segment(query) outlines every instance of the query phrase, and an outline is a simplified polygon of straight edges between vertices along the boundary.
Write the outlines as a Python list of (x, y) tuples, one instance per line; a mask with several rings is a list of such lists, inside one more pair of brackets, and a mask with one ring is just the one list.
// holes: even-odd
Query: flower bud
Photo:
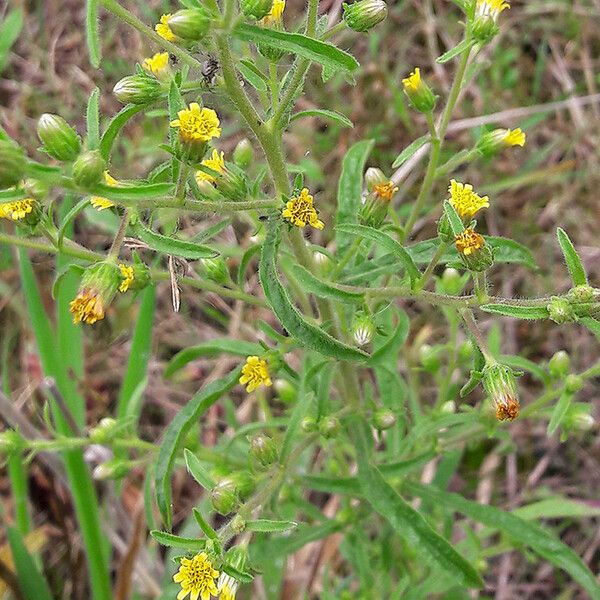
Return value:
[[(260, 20), (260, 25), (264, 27), (278, 31), (282, 31), (284, 29), (283, 24), (283, 14), (285, 7), (285, 0), (273, 0), (272, 8), (267, 15)], [(276, 62), (280, 60), (286, 52), (278, 48), (263, 44), (258, 44), (258, 49), (261, 55), (270, 60)]]
[(587, 412), (586, 408), (577, 408), (570, 413), (566, 420), (568, 427), (573, 430), (584, 433), (594, 428), (595, 424), (595, 420), (593, 416)]
[(476, 150), (485, 157), (490, 157), (496, 155), (504, 149), (509, 147), (516, 146), (524, 147), (527, 135), (519, 128), (513, 130), (507, 129), (497, 129), (483, 134), (476, 144)]
[(302, 420), (301, 425), (302, 430), (306, 433), (312, 433), (318, 430), (318, 426), (317, 422), (315, 418), (310, 416), (307, 416)]
[(548, 310), (550, 319), (559, 324), (570, 322), (574, 322), (577, 320), (577, 316), (570, 302), (566, 298), (558, 297), (552, 297), (546, 309)]
[(567, 352), (562, 350), (555, 353), (551, 358), (548, 364), (548, 369), (552, 378), (561, 380), (566, 378), (570, 369), (570, 358)]
[(134, 291), (138, 291), (147, 287), (152, 281), (150, 270), (135, 254), (134, 257), (134, 264), (132, 265), (119, 264), (122, 279), (119, 288), (119, 292), (124, 293), (129, 290)]
[(83, 153), (78, 157), (73, 166), (72, 175), (77, 186), (86, 190), (94, 187), (101, 181), (106, 165), (101, 153), (97, 150), (91, 150)]
[(339, 419), (333, 416), (324, 417), (324, 418), (320, 420), (318, 428), (321, 435), (327, 439), (331, 439), (337, 435), (340, 429), (340, 424)]
[(25, 440), (20, 433), (14, 430), (7, 430), (0, 433), (0, 457), (4, 456), (8, 456), (21, 451), (25, 446)]
[(106, 261), (102, 261), (87, 268), (84, 273), (77, 296), (70, 304), (70, 311), (73, 315), (73, 321), (76, 325), (82, 321), (91, 325), (104, 318), (106, 310), (114, 298), (122, 281), (121, 271), (116, 264)]
[(241, 515), (237, 514), (231, 521), (231, 527), (233, 532), (238, 535), (244, 531), (246, 527), (246, 522)]
[(238, 505), (238, 496), (236, 492), (235, 485), (230, 479), (224, 479), (216, 486), (211, 490), (210, 497), (212, 505), (215, 511), (222, 515), (230, 514)]
[(462, 262), (468, 270), (475, 272), (481, 272), (490, 268), (493, 263), (493, 250), (485, 241), (483, 237), (471, 228), (467, 228), (462, 233), (455, 237), (455, 244)]
[(519, 415), (519, 401), (517, 396), (515, 379), (513, 371), (507, 366), (497, 363), (492, 364), (488, 363), (484, 368), (483, 373), (483, 387), (494, 405), (496, 410), (496, 418), (500, 421), (508, 420), (512, 421)]
[(105, 445), (111, 442), (115, 437), (118, 432), (118, 422), (112, 418), (103, 418), (96, 426), (89, 431), (89, 437), (90, 441), (96, 444), (101, 444)]
[(155, 78), (144, 74), (138, 73), (139, 74), (124, 77), (116, 83), (113, 89), (113, 93), (119, 101), (125, 104), (131, 103), (139, 105), (152, 102), (160, 96), (162, 91), (160, 82)]
[(449, 401), (444, 402), (440, 408), (440, 411), (444, 414), (452, 414), (456, 413), (456, 404), (453, 400), (449, 400)]
[(0, 190), (18, 184), (23, 176), (27, 166), (27, 159), (23, 149), (10, 139), (0, 139)]
[(432, 111), (436, 104), (436, 97), (428, 85), (421, 77), (419, 68), (415, 68), (414, 72), (402, 81), (404, 87), (404, 91), (414, 109), (420, 112), (427, 113)]
[(497, 25), (497, 20), (500, 13), (507, 8), (510, 8), (509, 3), (503, 0), (476, 0), (475, 11), (474, 17), (471, 28), (471, 33), (474, 39), (483, 44), (489, 42), (497, 33), (499, 29)]
[(182, 39), (193, 41), (200, 41), (206, 34), (210, 27), (211, 21), (209, 16), (204, 9), (196, 8), (198, 9), (183, 9), (178, 11), (169, 17), (168, 21), (168, 25), (174, 35)]
[(388, 12), (386, 3), (382, 0), (360, 0), (351, 4), (343, 3), (343, 17), (346, 24), (350, 29), (359, 32), (365, 32), (371, 29), (386, 19)]
[(42, 209), (38, 201), (32, 198), (26, 198), (21, 200), (9, 202), (0, 203), (0, 219), (12, 220), (19, 225), (24, 225), (34, 229), (41, 219), (42, 215)]
[(268, 467), (273, 464), (278, 460), (278, 453), (276, 445), (272, 438), (264, 434), (260, 434), (252, 437), (250, 444), (250, 452), (253, 457), (257, 459), (260, 464), (265, 467)]
[(215, 178), (215, 186), (218, 192), (227, 199), (234, 201), (244, 200), (248, 195), (248, 183), (245, 175), (242, 170), (232, 163), (225, 163), (225, 167), (222, 173)]
[(357, 346), (361, 347), (367, 345), (372, 341), (376, 328), (371, 317), (364, 313), (360, 312), (355, 316), (352, 328), (352, 332), (354, 340)]
[(419, 349), (419, 357), (421, 364), (426, 371), (430, 373), (436, 373), (439, 369), (441, 365), (441, 361), (439, 355), (439, 350), (433, 347), (428, 344), (423, 344)]
[(464, 286), (464, 282), (459, 272), (453, 268), (446, 268), (442, 274), (441, 283), (442, 291), (447, 294), (452, 295), (458, 295), (462, 290)]
[(375, 183), (378, 174), (372, 172), (367, 181), (367, 186), (369, 186), (371, 181), (374, 189), (368, 193), (359, 213), (359, 221), (363, 224), (371, 227), (378, 228), (383, 224), (388, 213), (391, 201), (398, 188), (392, 180), (385, 180), (381, 183)]
[(586, 303), (594, 301), (595, 297), (595, 292), (594, 288), (588, 285), (580, 285), (571, 289), (567, 295), (568, 299), (575, 303)]
[(81, 149), (81, 144), (80, 139), (75, 129), (68, 124), (62, 117), (53, 114), (45, 113), (40, 117), (37, 127), (37, 133), (40, 140), (43, 145), (43, 149), (47, 154), (56, 159), (62, 161), (72, 161), (77, 157)]
[(458, 357), (460, 362), (465, 363), (470, 360), (473, 356), (475, 349), (474, 344), (471, 339), (467, 339), (460, 345), (458, 353)]
[(366, 170), (364, 177), (365, 182), (368, 192), (372, 192), (375, 190), (375, 186), (380, 185), (386, 184), (389, 180), (380, 168), (371, 167)]
[(131, 461), (124, 461), (120, 459), (112, 459), (97, 466), (93, 471), (93, 478), (96, 480), (119, 479), (127, 475), (133, 466)]
[(582, 377), (574, 374), (571, 374), (566, 377), (564, 387), (566, 392), (573, 395), (580, 391), (584, 385), (584, 381)]
[(273, 0), (239, 0), (240, 8), (243, 14), (248, 17), (252, 17), (259, 20), (268, 15), (273, 6)]
[(246, 169), (252, 164), (254, 156), (254, 150), (252, 144), (247, 138), (243, 138), (236, 146), (233, 153), (233, 159), (235, 164), (241, 169)]
[(277, 379), (274, 383), (274, 389), (277, 394), (278, 398), (284, 403), (289, 404), (295, 402), (297, 395), (296, 390), (292, 384), (288, 381), (284, 379)]
[(397, 420), (396, 416), (391, 410), (387, 409), (382, 409), (375, 412), (373, 416), (373, 425), (376, 429), (381, 431), (389, 429), (394, 426)]
[(255, 488), (255, 480), (247, 471), (234, 471), (228, 476), (220, 482), (226, 487), (232, 485), (236, 493), (240, 500), (244, 501), (251, 495)]
[(204, 272), (207, 277), (219, 284), (227, 283), (230, 279), (230, 275), (225, 260), (221, 257), (214, 258), (209, 258), (201, 259), (201, 264)]

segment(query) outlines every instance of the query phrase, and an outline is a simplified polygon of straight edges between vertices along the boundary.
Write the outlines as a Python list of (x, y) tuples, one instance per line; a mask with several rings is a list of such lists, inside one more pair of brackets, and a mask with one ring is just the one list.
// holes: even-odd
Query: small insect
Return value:
[(170, 62), (173, 66), (176, 66), (177, 65), (179, 61), (178, 57), (174, 54), (170, 54), (169, 56)]
[(202, 66), (201, 73), (204, 80), (208, 85), (214, 85), (216, 79), (216, 75), (219, 69), (219, 63), (217, 59), (209, 55), (207, 59)]

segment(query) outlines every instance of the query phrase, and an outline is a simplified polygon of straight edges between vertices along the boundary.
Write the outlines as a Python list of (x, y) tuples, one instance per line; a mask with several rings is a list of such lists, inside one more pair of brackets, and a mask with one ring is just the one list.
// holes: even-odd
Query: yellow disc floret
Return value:
[(500, 13), (505, 9), (510, 8), (510, 4), (504, 0), (477, 0), (476, 7), (476, 16), (481, 17), (491, 17), (495, 21)]
[(133, 268), (122, 263), (118, 265), (123, 279), (119, 287), (119, 292), (124, 293), (127, 291), (134, 280), (134, 272)]
[(473, 191), (473, 186), (469, 184), (464, 184), (452, 179), (448, 191), (450, 194), (449, 202), (456, 210), (459, 216), (463, 219), (471, 219), (480, 209), (489, 207), (489, 200), (488, 196), (481, 197)]
[(23, 219), (32, 212), (35, 202), (35, 200), (31, 198), (0, 204), (0, 218), (16, 221)]
[(421, 84), (421, 80), (420, 69), (417, 67), (408, 77), (403, 79), (402, 81), (405, 91), (417, 91)]
[[(211, 157), (202, 161), (201, 164), (220, 174), (221, 174), (225, 171), (224, 152), (219, 153), (216, 149), (214, 149)], [(194, 174), (198, 183), (205, 181), (211, 183), (215, 183), (215, 178), (211, 175), (203, 171), (199, 170)]]
[(151, 58), (146, 58), (143, 62), (143, 68), (157, 77), (159, 77), (168, 69), (169, 65), (169, 54), (166, 52), (154, 54)]
[(507, 129), (502, 141), (509, 146), (515, 146), (517, 145), (521, 147), (525, 146), (526, 137), (525, 133), (519, 128), (513, 130)]
[(260, 22), (263, 26), (268, 26), (281, 21), (284, 10), (286, 5), (285, 0), (274, 0), (272, 7), (270, 11)]
[(455, 244), (458, 251), (463, 255), (468, 256), (480, 249), (485, 245), (485, 239), (471, 228), (468, 228), (455, 238)]
[(391, 180), (386, 183), (380, 184), (376, 184), (373, 189), (373, 193), (378, 197), (386, 201), (390, 201), (399, 188)]
[(83, 322), (92, 325), (98, 321), (103, 319), (105, 315), (105, 311), (102, 300), (96, 293), (89, 289), (85, 289), (80, 291), (74, 300), (70, 304), (69, 309), (73, 316), (73, 323), (76, 324)]
[(183, 141), (188, 142), (206, 142), (215, 137), (220, 137), (221, 133), (220, 122), (216, 112), (208, 108), (201, 108), (198, 103), (191, 103), (188, 108), (178, 112), (178, 119), (171, 121), (170, 126), (179, 128), (179, 134)]
[(172, 31), (169, 26), (168, 21), (172, 14), (163, 14), (160, 19), (160, 22), (155, 25), (155, 29), (159, 36), (168, 41), (173, 42), (177, 40), (177, 38)]
[(173, 580), (181, 585), (181, 590), (177, 596), (177, 600), (182, 600), (190, 593), (190, 600), (197, 600), (199, 597), (202, 600), (210, 600), (211, 595), (216, 596), (218, 592), (215, 582), (220, 573), (214, 567), (206, 552), (201, 552), (190, 559), (186, 558), (182, 558), (180, 562), (180, 567), (177, 573), (173, 576)]
[(298, 197), (293, 197), (287, 202), (286, 207), (282, 212), (282, 216), (296, 226), (302, 228), (308, 224), (314, 228), (319, 229), (323, 229), (324, 223), (318, 219), (318, 214), (313, 205), (313, 196), (309, 194), (309, 190), (304, 187)]
[(253, 391), (262, 385), (264, 385), (268, 387), (272, 385), (268, 368), (267, 362), (257, 356), (250, 356), (246, 358), (246, 363), (242, 369), (242, 374), (239, 380), (240, 385), (246, 385), (246, 391), (249, 393)]
[[(98, 211), (115, 206), (113, 202), (106, 198), (98, 196), (93, 196), (90, 200), (93, 207), (97, 209)], [(107, 169), (103, 174), (105, 184), (109, 186), (114, 187), (118, 186), (118, 182), (115, 178), (111, 176)]]

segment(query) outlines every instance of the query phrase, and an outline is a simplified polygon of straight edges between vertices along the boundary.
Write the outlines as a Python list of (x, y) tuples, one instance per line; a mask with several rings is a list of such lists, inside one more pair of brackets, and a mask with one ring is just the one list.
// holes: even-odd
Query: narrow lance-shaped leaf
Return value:
[(567, 414), (572, 402), (574, 395), (566, 390), (563, 390), (558, 400), (553, 409), (547, 431), (548, 436), (552, 436), (561, 424)]
[(269, 304), (284, 328), (303, 345), (324, 355), (343, 360), (364, 360), (369, 356), (362, 351), (342, 343), (318, 327), (307, 322), (294, 306), (279, 279), (276, 266), (276, 258), (281, 238), (281, 221), (273, 217), (267, 225), (267, 234), (263, 246), (259, 270), (260, 281)]
[(264, 519), (246, 521), (246, 530), (257, 532), (266, 532), (271, 533), (288, 531), (297, 528), (298, 524), (292, 521), (279, 521)]
[(364, 294), (360, 292), (349, 291), (342, 289), (335, 285), (321, 280), (316, 277), (305, 268), (296, 264), (290, 266), (291, 273), (295, 279), (299, 282), (304, 290), (317, 296), (323, 298), (328, 298), (347, 303), (354, 303), (364, 301)]
[(91, 65), (95, 68), (99, 68), (101, 59), (101, 47), (99, 31), (99, 18), (98, 14), (99, 6), (99, 0), (86, 0), (86, 39), (90, 61)]
[(133, 116), (146, 108), (146, 105), (139, 105), (129, 104), (120, 110), (111, 120), (100, 140), (99, 148), (102, 155), (105, 160), (109, 159), (114, 142), (120, 131)]
[(453, 233), (456, 237), (464, 231), (464, 227), (463, 223), (455, 209), (448, 201), (444, 201), (444, 211), (449, 221)]
[(205, 548), (206, 541), (202, 539), (182, 537), (163, 531), (154, 530), (149, 533), (162, 545), (175, 548), (181, 548), (190, 551), (199, 551)]
[(197, 260), (203, 258), (213, 258), (218, 256), (218, 252), (206, 246), (186, 241), (161, 235), (138, 223), (135, 230), (140, 239), (150, 246), (154, 250), (166, 254), (173, 255), (192, 260)]
[(351, 120), (341, 113), (335, 111), (322, 109), (311, 109), (298, 112), (292, 115), (290, 119), (290, 122), (307, 117), (319, 117), (332, 120), (346, 127), (354, 128), (354, 126)]
[(91, 94), (88, 101), (86, 114), (87, 130), (87, 149), (94, 150), (98, 149), (100, 139), (99, 128), (100, 130), (99, 121), (99, 89), (95, 88)]
[(587, 285), (588, 282), (585, 270), (581, 260), (574, 246), (566, 232), (561, 228), (557, 228), (557, 238), (564, 256), (566, 264), (574, 286)]
[(547, 319), (549, 314), (547, 308), (543, 306), (520, 306), (500, 304), (487, 304), (480, 306), (481, 310), (492, 313), (526, 320)]
[(398, 168), (411, 157), (424, 145), (429, 142), (430, 136), (426, 135), (418, 138), (414, 141), (401, 152), (395, 160), (392, 166), (394, 168)]

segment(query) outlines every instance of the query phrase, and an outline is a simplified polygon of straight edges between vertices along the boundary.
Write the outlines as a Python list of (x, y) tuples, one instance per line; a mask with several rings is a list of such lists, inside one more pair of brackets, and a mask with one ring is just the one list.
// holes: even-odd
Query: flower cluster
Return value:
[(179, 134), (182, 140), (186, 142), (206, 142), (215, 137), (220, 137), (221, 133), (220, 122), (216, 112), (213, 109), (202, 107), (197, 103), (192, 102), (189, 107), (178, 112), (178, 118), (172, 121), (170, 125), (179, 129)]
[(307, 188), (303, 188), (298, 196), (293, 197), (286, 203), (286, 207), (282, 212), (283, 218), (288, 220), (292, 224), (303, 229), (308, 224), (312, 227), (320, 230), (324, 228), (324, 223), (318, 218), (318, 214), (313, 204), (313, 197)]
[(147, 58), (144, 60), (142, 65), (144, 69), (159, 79), (163, 77), (169, 70), (169, 54), (165, 52), (154, 54), (151, 58)]
[(460, 217), (464, 220), (470, 220), (480, 209), (489, 207), (489, 200), (488, 196), (480, 196), (474, 192), (472, 184), (464, 184), (452, 179), (448, 191), (450, 195), (449, 203), (453, 206)]
[(10, 202), (0, 204), (0, 218), (16, 221), (24, 219), (27, 215), (31, 213), (34, 208), (36, 200), (27, 197), (26, 199)]
[(242, 374), (239, 379), (239, 383), (242, 385), (246, 385), (246, 390), (249, 394), (262, 385), (269, 387), (272, 383), (270, 376), (267, 362), (257, 356), (248, 356), (245, 364), (242, 369)]
[(190, 559), (186, 558), (181, 558), (179, 570), (173, 577), (174, 582), (179, 583), (182, 589), (177, 596), (177, 600), (182, 600), (189, 594), (191, 600), (210, 600), (211, 595), (215, 596), (219, 593), (215, 581), (219, 576), (219, 571), (214, 568), (212, 563), (206, 552), (201, 552)]
[[(225, 170), (224, 152), (219, 153), (216, 149), (213, 149), (211, 158), (205, 159), (201, 162), (202, 165), (209, 168), (217, 173), (222, 174)], [(195, 177), (198, 183), (207, 182), (211, 184), (215, 184), (215, 178), (207, 172), (200, 170), (195, 173)]]

